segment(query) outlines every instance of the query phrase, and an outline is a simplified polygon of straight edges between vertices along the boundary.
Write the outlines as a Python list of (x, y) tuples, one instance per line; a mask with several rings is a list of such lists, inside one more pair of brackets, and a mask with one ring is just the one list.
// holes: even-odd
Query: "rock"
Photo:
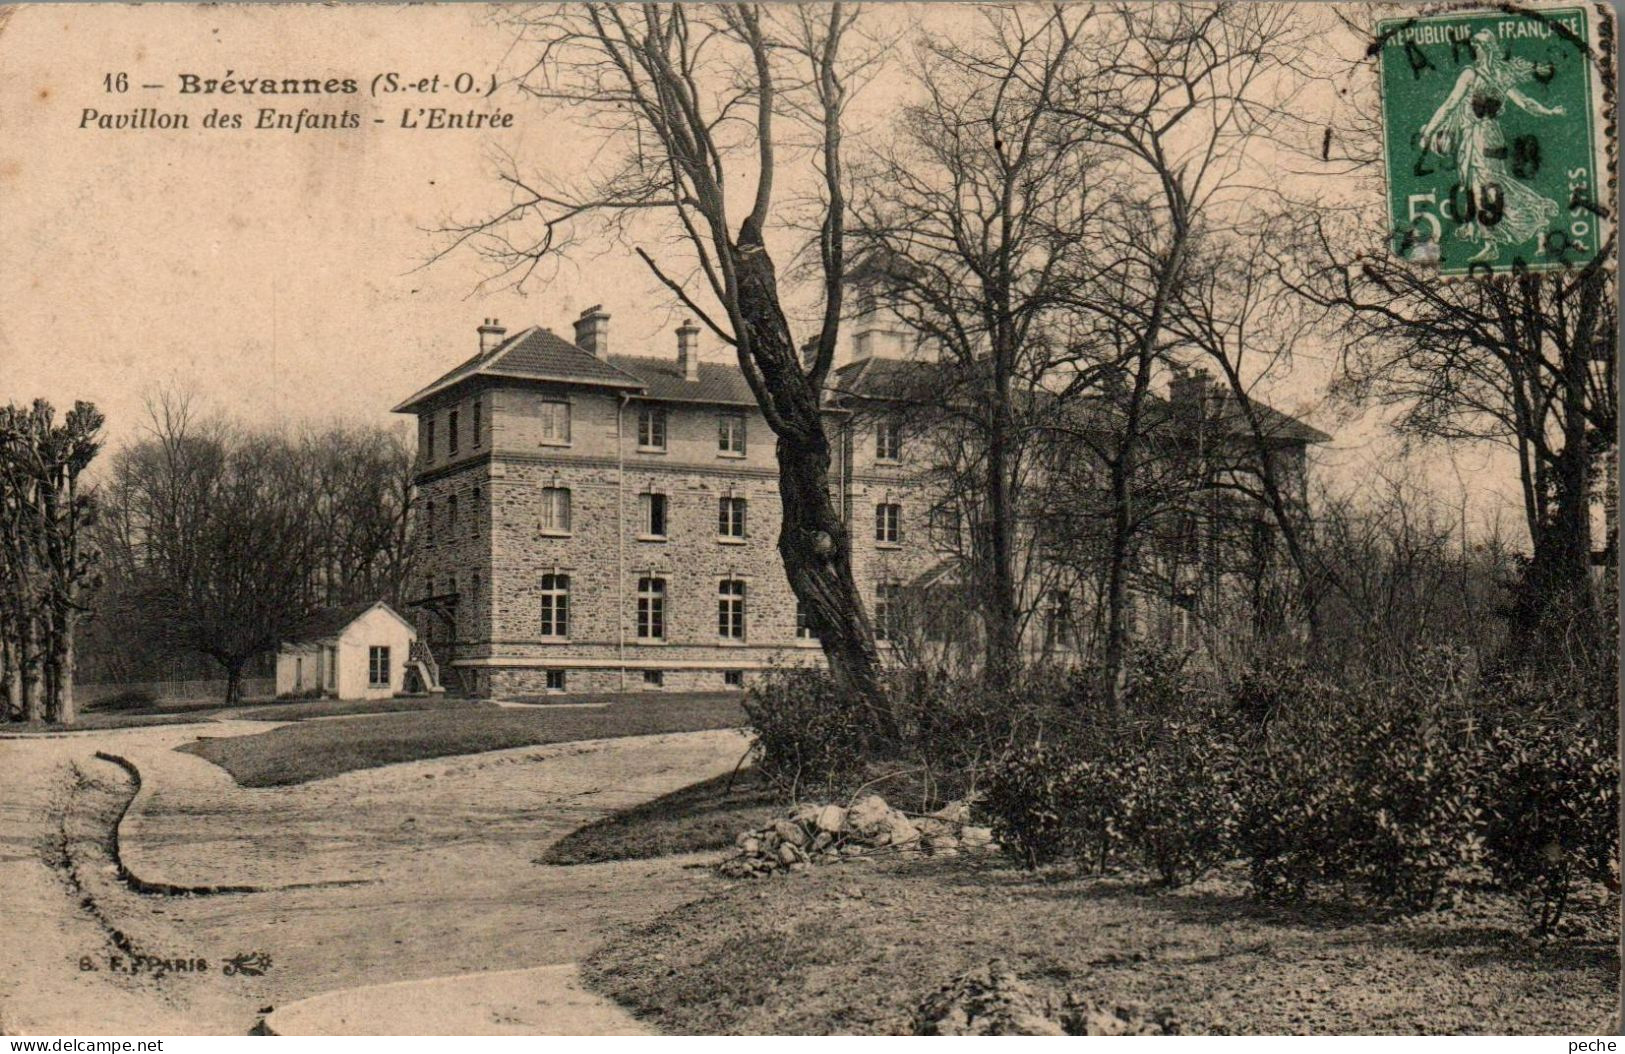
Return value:
[(917, 845), (920, 838), (920, 831), (906, 815), (891, 809), (885, 820), (885, 831), (888, 843), (894, 845)]
[(743, 831), (736, 837), (735, 842), (736, 848), (745, 849), (747, 842), (754, 840), (754, 834), (750, 831)]
[(847, 810), (837, 805), (831, 804), (825, 806), (818, 811), (815, 821), (818, 830), (832, 835), (837, 834), (842, 830), (847, 821)]
[(755, 855), (761, 851), (761, 843), (758, 838), (746, 835), (739, 840), (738, 846), (745, 855)]
[(959, 837), (961, 845), (967, 849), (985, 849), (993, 847), (993, 839), (991, 827), (965, 826), (960, 830)]
[(921, 1002), (914, 1016), (912, 1032), (917, 1035), (1037, 1035), (1058, 1036), (1067, 1034), (1053, 1014), (1053, 1002), (1032, 985), (1019, 979), (1001, 960), (993, 960), (987, 966), (962, 975), (944, 985)]
[(956, 800), (949, 803), (932, 813), (929, 817), (957, 825), (964, 825), (970, 821), (970, 805), (968, 801)]
[(779, 846), (777, 854), (779, 861), (787, 866), (800, 862), (804, 858), (795, 845), (786, 842)]
[(799, 848), (806, 846), (810, 842), (810, 838), (801, 826), (788, 820), (780, 820), (775, 822), (773, 829), (781, 843)]
[(869, 795), (857, 800), (846, 812), (844, 828), (861, 838), (870, 839), (886, 828), (888, 816), (891, 810), (885, 800), (877, 795)]
[(960, 840), (950, 833), (939, 832), (927, 833), (921, 835), (921, 848), (929, 854), (934, 855), (952, 856), (958, 854), (960, 847)]
[(807, 803), (798, 805), (787, 814), (791, 821), (799, 824), (810, 825), (816, 824), (817, 818), (827, 806), (820, 806), (816, 804)]

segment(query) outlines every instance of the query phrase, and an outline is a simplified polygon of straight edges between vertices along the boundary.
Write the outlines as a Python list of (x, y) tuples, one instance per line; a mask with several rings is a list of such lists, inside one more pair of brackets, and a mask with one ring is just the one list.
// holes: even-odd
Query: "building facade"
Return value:
[[(417, 621), (449, 687), (480, 695), (738, 687), (771, 665), (823, 662), (819, 646), (801, 618), (777, 552), (780, 511), (774, 438), (736, 365), (699, 361), (697, 328), (685, 322), (665, 355), (611, 354), (608, 315), (594, 307), (576, 321), (574, 342), (535, 326), (511, 335), (491, 321), (479, 328), (480, 352), (395, 408), (418, 417), (420, 548)], [(855, 537), (854, 571), (870, 602), (932, 561), (906, 478), (906, 452), (873, 435), (845, 435), (847, 413), (831, 407), (831, 428), (844, 435), (832, 476)]]
[[(479, 351), (395, 408), (418, 417), (419, 580), (412, 608), (447, 688), (481, 696), (638, 690), (713, 690), (741, 686), (773, 665), (822, 664), (822, 653), (790, 590), (777, 549), (780, 515), (775, 440), (736, 364), (700, 361), (697, 326), (684, 322), (664, 352), (612, 353), (608, 314), (594, 306), (580, 315), (571, 341), (536, 326), (511, 335), (491, 319), (478, 328)], [(973, 527), (937, 493), (930, 442), (888, 409), (888, 390), (912, 364), (930, 363), (919, 343), (871, 314), (856, 324), (833, 377), (826, 420), (834, 451), (831, 485), (852, 537), (853, 572), (885, 652), (904, 647), (901, 609), (953, 575)], [(1042, 632), (1043, 658), (1053, 658), (1055, 618)], [(1294, 444), (1311, 441), (1320, 434), (1305, 428)]]

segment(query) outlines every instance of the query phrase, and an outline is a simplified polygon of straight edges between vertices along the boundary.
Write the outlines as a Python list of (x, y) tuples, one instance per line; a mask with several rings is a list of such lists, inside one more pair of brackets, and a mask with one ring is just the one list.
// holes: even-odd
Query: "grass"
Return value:
[(1048, 992), (1174, 1008), (1185, 1022), (1238, 1033), (1486, 1033), (1569, 1034), (1611, 1031), (1620, 963), (1610, 930), (1599, 924), (1582, 938), (1535, 942), (1515, 901), (1473, 890), (1451, 911), (1391, 922), (1333, 902), (1290, 908), (1260, 905), (1246, 895), (1244, 876), (1235, 871), (1171, 893), (1125, 879), (1024, 872), (999, 862), (917, 857), (823, 865), (801, 874), (740, 882), (601, 947), (583, 966), (589, 983), (666, 1032), (682, 1034), (906, 1034), (919, 1001), (951, 978), (998, 958)]
[(334, 699), (270, 700), (228, 707), (217, 701), (172, 701), (134, 707), (100, 708), (93, 706), (85, 709), (72, 725), (49, 723), (0, 723), (0, 733), (48, 734), (69, 731), (95, 731), (205, 722), (218, 717), (268, 721), (298, 721), (321, 717), (390, 712), (490, 707), (495, 705), (483, 701), (442, 697), (401, 697), (388, 699), (343, 701)]
[(769, 787), (752, 767), (697, 783), (637, 806), (613, 814), (574, 831), (548, 848), (540, 862), (564, 865), (638, 859), (720, 849), (730, 846), (740, 831), (760, 826), (781, 807), (781, 795)]
[(604, 708), (505, 709), (492, 706), (469, 706), (394, 713), (357, 721), (304, 721), (248, 736), (201, 739), (182, 748), (220, 766), (245, 788), (290, 785), (387, 764), (567, 741), (735, 727), (745, 721), (738, 693), (623, 697)]

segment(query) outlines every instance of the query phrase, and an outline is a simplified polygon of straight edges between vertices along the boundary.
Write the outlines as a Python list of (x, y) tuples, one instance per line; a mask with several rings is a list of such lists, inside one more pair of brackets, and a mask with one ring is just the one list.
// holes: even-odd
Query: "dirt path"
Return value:
[[(8, 893), (7, 940), (0, 943), (0, 1027), (11, 1032), (244, 1033), (270, 1008), (338, 989), (483, 971), (516, 970), (579, 960), (619, 927), (643, 922), (713, 888), (709, 873), (676, 860), (556, 868), (533, 862), (560, 835), (605, 813), (728, 770), (743, 747), (737, 732), (706, 732), (554, 745), (390, 766), (289, 788), (244, 791), (204, 761), (171, 751), (197, 734), (193, 728), (140, 730), (40, 742), (0, 741), (0, 765), (8, 785), (0, 811), (0, 879)], [(92, 756), (99, 749), (133, 758), (154, 785), (138, 816), (125, 826), (125, 850), (136, 866), (160, 868), (160, 880), (210, 884), (359, 881), (366, 883), (191, 897), (139, 895), (118, 879), (108, 854), (108, 831), (132, 791), (127, 773)], [(271, 965), (259, 975), (221, 970), (235, 956), (260, 956)], [(130, 968), (136, 954), (202, 969)], [(211, 735), (264, 730), (264, 726), (211, 726)]]

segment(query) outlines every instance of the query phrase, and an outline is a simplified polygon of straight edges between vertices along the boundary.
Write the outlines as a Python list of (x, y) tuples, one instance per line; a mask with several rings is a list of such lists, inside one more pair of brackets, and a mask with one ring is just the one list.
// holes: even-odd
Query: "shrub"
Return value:
[(107, 711), (124, 711), (148, 708), (156, 705), (157, 699), (153, 692), (142, 689), (127, 689), (97, 701), (87, 706), (86, 710)]
[(1503, 887), (1527, 896), (1535, 915), (1537, 932), (1548, 933), (1564, 914), (1576, 878), (1589, 877), (1618, 891), (1619, 769), (1611, 744), (1570, 726), (1524, 724), (1516, 727), (1502, 726), (1493, 730), (1481, 777), (1485, 861)]
[(1143, 863), (1157, 872), (1165, 885), (1172, 887), (1195, 880), (1232, 856), (1239, 817), (1234, 748), (1214, 720), (1177, 720), (1161, 727), (1157, 741), (1142, 753), (1129, 751), (1120, 763), (1118, 779), (1123, 790), (1121, 826), (1123, 840), (1134, 848)]
[(989, 817), (993, 832), (1003, 851), (1029, 869), (1071, 858), (1102, 871), (1108, 864), (1123, 816), (1121, 803), (1124, 796), (1119, 774), (1109, 761), (1076, 758), (1064, 747), (1039, 745), (1013, 752), (994, 765), (977, 808)]
[(870, 708), (841, 691), (827, 672), (805, 668), (775, 669), (749, 687), (742, 702), (751, 731), (757, 736), (753, 749), (759, 770), (768, 779), (798, 790), (806, 786), (839, 787), (858, 776), (881, 737)]
[(1369, 700), (1350, 692), (1337, 695), (1313, 713), (1279, 714), (1256, 740), (1245, 763), (1237, 845), (1249, 864), (1254, 893), (1266, 900), (1301, 900), (1317, 882), (1357, 883), (1373, 900), (1407, 910), (1422, 910), (1434, 904), (1448, 874), (1476, 854), (1472, 752), (1456, 722), (1450, 693), (1421, 699), (1414, 689), (1399, 688)]

